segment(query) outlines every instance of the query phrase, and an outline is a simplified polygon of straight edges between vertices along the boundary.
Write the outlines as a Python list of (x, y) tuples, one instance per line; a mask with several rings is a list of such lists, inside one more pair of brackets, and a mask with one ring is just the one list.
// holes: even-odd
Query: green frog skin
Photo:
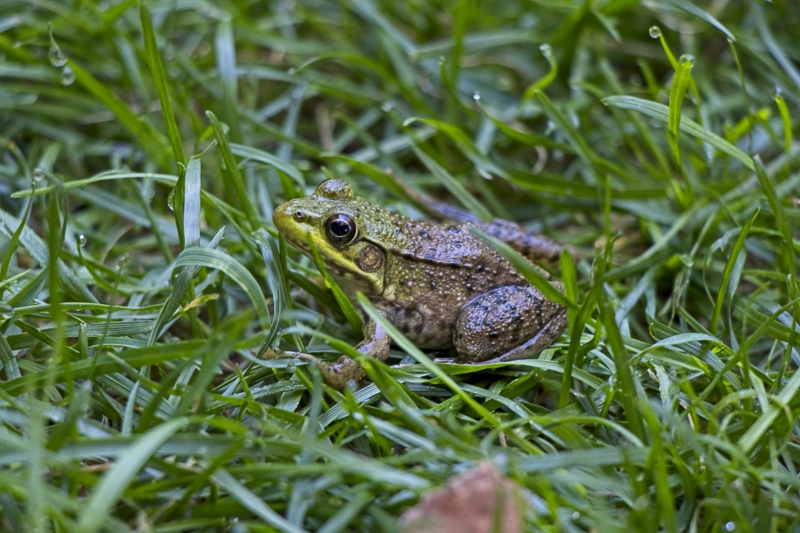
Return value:
[[(358, 292), (362, 292), (396, 328), (420, 348), (454, 351), (458, 362), (473, 363), (501, 362), (533, 357), (553, 343), (567, 327), (566, 309), (545, 297), (525, 280), (505, 258), (469, 231), (472, 225), (499, 238), (533, 261), (554, 261), (560, 256), (561, 248), (549, 239), (529, 233), (515, 223), (503, 220), (482, 222), (469, 212), (424, 197), (397, 180), (398, 185), (414, 200), (444, 222), (417, 221), (388, 210), (377, 204), (356, 196), (346, 181), (332, 178), (319, 185), (313, 195), (288, 201), (275, 209), (273, 219), (276, 227), (284, 238), (306, 255), (312, 256), (308, 241), (312, 241), (329, 272), (353, 302)], [(344, 356), (332, 363), (317, 361), (325, 379), (332, 386), (341, 389), (350, 381), (364, 379), (365, 373), (353, 359)], [(356, 348), (362, 354), (383, 361), (389, 356), (390, 339), (386, 331), (374, 321), (365, 316), (364, 339)], [(562, 284), (553, 281), (554, 287), (563, 292)]]

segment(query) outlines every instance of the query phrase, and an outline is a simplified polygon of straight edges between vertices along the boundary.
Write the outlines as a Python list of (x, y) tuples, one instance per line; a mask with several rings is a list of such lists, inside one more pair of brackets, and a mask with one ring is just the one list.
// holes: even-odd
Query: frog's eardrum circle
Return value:
[(384, 252), (377, 247), (371, 244), (367, 244), (361, 251), (357, 259), (357, 263), (360, 269), (365, 272), (370, 273), (380, 269), (384, 261)]
[(342, 214), (336, 214), (329, 217), (325, 223), (325, 230), (327, 238), (333, 243), (339, 245), (343, 245), (351, 243), (355, 239), (357, 232), (357, 228), (355, 222), (349, 216)]

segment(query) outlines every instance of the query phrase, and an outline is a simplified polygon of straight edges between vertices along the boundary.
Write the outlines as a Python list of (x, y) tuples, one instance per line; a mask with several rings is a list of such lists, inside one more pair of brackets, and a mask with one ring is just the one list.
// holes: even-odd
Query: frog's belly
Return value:
[(424, 349), (449, 349), (453, 347), (453, 326), (458, 309), (435, 312), (420, 304), (407, 305), (403, 306), (386, 302), (380, 306), (386, 313), (388, 319), (398, 330), (418, 347)]

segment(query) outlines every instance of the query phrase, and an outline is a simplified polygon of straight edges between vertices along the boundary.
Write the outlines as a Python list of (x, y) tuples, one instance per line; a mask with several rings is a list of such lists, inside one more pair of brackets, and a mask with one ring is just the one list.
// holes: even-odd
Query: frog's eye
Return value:
[(325, 229), (327, 238), (335, 244), (347, 244), (353, 241), (357, 232), (356, 222), (348, 216), (343, 214), (336, 214), (329, 217), (325, 223)]

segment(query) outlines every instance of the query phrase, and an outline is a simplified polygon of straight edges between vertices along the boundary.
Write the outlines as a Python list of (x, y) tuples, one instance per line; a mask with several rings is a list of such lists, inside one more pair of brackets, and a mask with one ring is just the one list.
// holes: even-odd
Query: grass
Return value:
[[(526, 490), (532, 504), (525, 519), (529, 531), (783, 532), (800, 530), (800, 455), (798, 227), (800, 220), (800, 46), (800, 12), (792, 2), (671, 2), (532, 0), (433, 2), (372, 0), (273, 2), (10, 0), (0, 3), (0, 492), (0, 529), (16, 531), (282, 531), (393, 531), (399, 515), (424, 493), (487, 456)], [(329, 174), (348, 179), (358, 193), (414, 217), (420, 213), (390, 184), (388, 170), (428, 193), (485, 215), (515, 219), (574, 248), (554, 273), (565, 283), (571, 329), (538, 358), (507, 365), (431, 365), (428, 356), (400, 337), (389, 366), (363, 360), (372, 382), (340, 393), (323, 386), (317, 369), (294, 357), (275, 357), (278, 350), (336, 357), (358, 343), (357, 317), (321, 283), (315, 264), (281, 242), (271, 224), (272, 208), (285, 199), (304, 195)]]

